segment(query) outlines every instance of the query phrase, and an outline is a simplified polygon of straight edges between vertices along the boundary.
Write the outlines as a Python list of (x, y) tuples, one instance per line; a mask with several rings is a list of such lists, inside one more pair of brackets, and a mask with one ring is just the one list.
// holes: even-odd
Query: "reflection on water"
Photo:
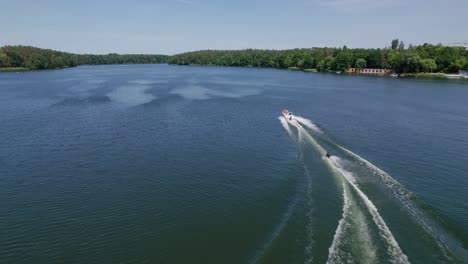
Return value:
[(176, 89), (171, 91), (172, 94), (176, 94), (181, 96), (187, 99), (198, 100), (202, 100), (209, 99), (215, 97), (237, 98), (254, 95), (258, 94), (262, 91), (259, 89), (252, 89), (254, 88), (247, 89), (237, 88), (239, 89), (228, 90), (230, 89), (222, 90), (209, 89), (198, 85), (192, 85), (187, 87)]
[(129, 81), (129, 83), (134, 84), (144, 85), (159, 84), (165, 84), (169, 82), (166, 80), (152, 80), (139, 79), (135, 80)]
[(107, 94), (111, 99), (111, 100), (124, 105), (129, 106), (135, 106), (150, 102), (157, 97), (145, 92), (151, 87), (144, 85), (127, 85), (119, 87), (111, 92)]

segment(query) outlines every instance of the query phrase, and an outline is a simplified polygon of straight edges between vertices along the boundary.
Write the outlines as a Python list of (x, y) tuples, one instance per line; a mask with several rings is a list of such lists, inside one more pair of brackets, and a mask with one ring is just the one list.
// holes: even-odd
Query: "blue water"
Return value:
[[(153, 65), (117, 65), (113, 66), (88, 66), (59, 70), (0, 74), (0, 263), (365, 263), (468, 263), (468, 88), (468, 82), (407, 80), (378, 77), (355, 76), (294, 72), (269, 69)], [(281, 110), (287, 106), (298, 118), (288, 122), (280, 118)], [(332, 159), (323, 159), (324, 149), (332, 154)]]

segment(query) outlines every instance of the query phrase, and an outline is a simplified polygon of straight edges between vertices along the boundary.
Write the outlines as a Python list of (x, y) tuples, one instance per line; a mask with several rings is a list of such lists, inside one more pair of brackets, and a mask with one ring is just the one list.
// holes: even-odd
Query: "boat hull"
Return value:
[(292, 113), (291, 115), (288, 113), (283, 112), (283, 114), (282, 112), (283, 116), (287, 119), (285, 120), (291, 121), (293, 117)]

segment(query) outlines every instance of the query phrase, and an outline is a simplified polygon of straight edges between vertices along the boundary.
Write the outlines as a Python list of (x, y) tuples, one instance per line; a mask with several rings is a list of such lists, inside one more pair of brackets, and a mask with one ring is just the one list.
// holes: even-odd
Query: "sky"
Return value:
[(229, 1), (199, 0), (63, 0), (0, 0), (0, 45), (28, 45), (76, 53), (106, 54), (111, 53), (175, 54), (188, 51), (211, 49), (280, 49), (322, 47), (339, 47), (346, 45), (351, 48), (381, 48), (389, 46), (392, 39), (399, 38), (407, 44), (440, 43), (444, 44), (468, 41), (468, 0), (280, 0), (233, 0)]

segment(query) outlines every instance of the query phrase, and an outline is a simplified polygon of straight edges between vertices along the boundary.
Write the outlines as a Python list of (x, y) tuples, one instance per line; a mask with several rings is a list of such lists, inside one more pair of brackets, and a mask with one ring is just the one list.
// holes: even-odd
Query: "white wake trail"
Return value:
[(345, 219), (349, 216), (350, 212), (351, 201), (346, 190), (346, 187), (344, 181), (342, 184), (343, 190), (343, 204), (344, 202), (343, 208), (342, 219), (339, 221), (337, 229), (336, 229), (332, 244), (330, 248), (329, 249), (329, 253), (328, 257), (327, 264), (340, 263), (341, 261), (342, 263), (341, 258), (338, 254), (338, 250), (339, 244), (343, 239), (344, 233), (343, 228), (344, 230)]
[[(355, 153), (339, 145), (336, 145), (343, 151), (356, 159), (364, 165), (371, 169), (375, 171), (382, 181), (387, 187), (406, 209), (413, 218), (416, 219), (424, 230), (433, 237), (445, 256), (449, 259), (454, 259), (451, 255), (449, 247), (447, 244), (448, 239), (448, 235), (443, 232), (440, 228), (437, 228), (439, 232), (435, 232), (436, 225), (431, 221), (427, 218), (423, 212), (415, 206), (411, 200), (413, 195), (410, 191), (406, 190), (400, 183), (384, 171), (379, 168), (367, 160)], [(460, 247), (459, 245), (455, 245), (456, 247)]]
[(374, 222), (377, 226), (382, 237), (385, 241), (387, 245), (387, 250), (392, 257), (393, 257), (390, 261), (393, 263), (410, 263), (407, 256), (403, 252), (400, 247), (387, 225), (379, 213), (377, 208), (372, 202), (360, 189), (356, 184), (353, 175), (349, 172), (343, 169), (340, 164), (342, 159), (332, 155), (331, 159), (335, 165), (335, 167), (343, 176), (346, 180), (353, 188), (361, 198), (368, 209), (369, 212), (372, 216)]
[(296, 116), (294, 115), (293, 119), (297, 120), (298, 122), (307, 127), (315, 131), (320, 133), (322, 132), (320, 128), (310, 120), (299, 116)]
[[(354, 178), (351, 173), (343, 169), (337, 162), (339, 158), (333, 155), (331, 159), (325, 159), (330, 168), (338, 171), (343, 177), (353, 188), (358, 194), (363, 201), (372, 217), (373, 221), (377, 226), (382, 237), (385, 241), (388, 246), (387, 250), (392, 257), (391, 262), (394, 263), (410, 263), (407, 256), (403, 252), (400, 247), (398, 243), (383, 219), (378, 212), (378, 210), (372, 202), (359, 188), (356, 184)], [(325, 155), (326, 151), (315, 139), (305, 131), (301, 124), (293, 121), (290, 122), (298, 128), (300, 135), (301, 131), (315, 147), (316, 147), (320, 154)]]
[[(352, 261), (352, 256), (348, 254), (343, 254), (338, 248), (339, 244), (345, 243), (344, 238), (346, 219), (351, 213), (350, 209), (351, 201), (349, 196), (349, 192), (346, 192), (344, 197), (343, 219), (340, 220), (332, 243), (331, 249), (329, 249), (329, 258), (327, 263), (343, 263), (345, 257), (348, 261)], [(299, 133), (304, 135), (308, 140), (316, 149), (321, 155), (325, 155), (326, 151), (302, 126), (299, 122), (293, 120), (291, 123), (298, 129)], [(375, 260), (375, 251), (372, 244), (368, 244), (370, 237), (367, 228), (363, 222), (361, 231), (366, 234), (367, 240), (365, 243), (367, 245), (366, 249), (370, 251), (366, 256), (369, 261)], [(340, 176), (341, 175), (340, 179), (345, 181), (341, 181), (344, 187), (346, 180), (340, 171), (336, 169), (336, 168), (330, 160), (325, 158), (325, 162), (332, 171), (334, 175)], [(395, 263), (406, 263), (404, 262), (392, 262)]]
[(343, 197), (343, 207), (342, 218), (339, 220), (338, 225), (333, 238), (332, 244), (329, 249), (327, 264), (356, 263), (378, 263), (376, 252), (377, 252), (373, 239), (366, 221), (364, 212), (359, 207), (353, 198), (346, 180), (344, 180), (339, 175), (335, 175), (342, 179)]
[(288, 121), (283, 116), (279, 116), (278, 118), (280, 121), (283, 127), (288, 133), (291, 136), (293, 136), (293, 132), (290, 127), (289, 128)]
[[(413, 201), (414, 195), (388, 174), (379, 168), (357, 154), (337, 144), (334, 144), (339, 148), (365, 166), (374, 171), (374, 175), (378, 176), (382, 182), (393, 194), (395, 198), (399, 200), (401, 204), (406, 210), (420, 225), (425, 232), (434, 238), (444, 256), (449, 260), (456, 261), (460, 259), (454, 256), (452, 250), (459, 253), (464, 257), (464, 250), (462, 245), (442, 228), (439, 224), (430, 219), (421, 209), (416, 206)], [(353, 175), (349, 172), (344, 170), (342, 166), (335, 164), (335, 166), (330, 166), (335, 170), (337, 170), (359, 195), (370, 212), (374, 222), (375, 222), (387, 243), (390, 245), (389, 250), (395, 256), (400, 256), (392, 263), (409, 263), (407, 256), (403, 253), (388, 227), (378, 212), (378, 210), (368, 197), (360, 190)], [(295, 115), (292, 121), (284, 120), (298, 129), (299, 140), (305, 137), (315, 146), (320, 154), (325, 155), (325, 149), (317, 142), (312, 137), (305, 129), (305, 127), (309, 128), (317, 132), (322, 132), (312, 121)], [(333, 165), (330, 161), (325, 159), (328, 165)]]
[[(306, 246), (305, 251), (307, 258), (304, 263), (313, 263), (313, 257), (312, 253), (313, 241), (312, 228), (308, 225), (306, 228), (307, 239), (309, 239), (309, 244)], [(300, 130), (298, 130), (298, 132), (297, 139), (294, 132), (289, 125), (290, 124), (287, 119), (282, 116), (277, 117), (280, 121), (283, 127), (288, 133), (293, 140), (297, 143), (301, 142), (302, 138)], [(309, 199), (308, 200), (308, 206), (311, 207), (310, 203), (312, 198), (311, 197), (311, 185), (310, 174), (306, 166), (304, 164), (304, 171), (307, 177), (307, 195)], [(260, 259), (256, 256), (251, 263), (255, 263)], [(291, 124), (292, 125), (297, 128), (296, 124)], [(300, 146), (299, 149), (300, 151)]]
[(274, 229), (272, 233), (269, 236), (267, 240), (261, 248), (257, 252), (252, 258), (249, 262), (250, 263), (258, 263), (267, 251), (269, 247), (273, 244), (273, 242), (281, 233), (284, 229), (291, 216), (292, 215), (298, 201), (298, 199), (294, 198), (293, 202), (289, 205), (285, 213), (282, 217), (280, 222), (279, 223)]
[(316, 148), (321, 155), (325, 155), (326, 154), (326, 150), (311, 137), (304, 128), (299, 122), (293, 119), (292, 121), (289, 121), (291, 124), (295, 126), (298, 130), (299, 137), (302, 138), (302, 135), (306, 135), (309, 140)]

